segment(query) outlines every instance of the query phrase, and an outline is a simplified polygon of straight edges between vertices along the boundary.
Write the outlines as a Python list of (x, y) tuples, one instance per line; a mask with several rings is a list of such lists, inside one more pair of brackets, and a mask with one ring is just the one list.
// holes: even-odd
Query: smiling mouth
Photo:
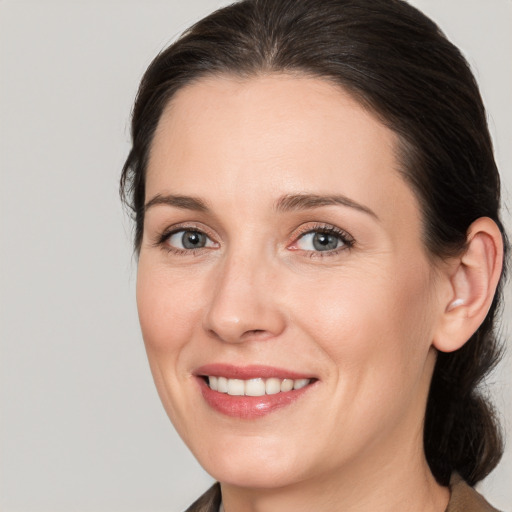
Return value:
[(222, 415), (247, 420), (257, 419), (275, 411), (282, 409), (301, 399), (319, 384), (319, 378), (287, 369), (264, 365), (251, 365), (245, 366), (217, 363), (203, 365), (193, 372), (199, 385), (199, 390), (209, 407)]
[(301, 389), (311, 384), (314, 379), (303, 378), (299, 379), (259, 378), (254, 378), (245, 380), (241, 379), (236, 379), (219, 376), (204, 376), (203, 378), (210, 389), (215, 391), (233, 396), (242, 396), (259, 397), (267, 395), (274, 395)]

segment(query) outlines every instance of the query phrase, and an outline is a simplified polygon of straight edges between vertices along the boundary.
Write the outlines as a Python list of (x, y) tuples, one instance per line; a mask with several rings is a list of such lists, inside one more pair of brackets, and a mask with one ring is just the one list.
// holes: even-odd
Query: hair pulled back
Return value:
[[(499, 216), (500, 184), (484, 109), (477, 85), (467, 63), (457, 48), (448, 41), (438, 27), (420, 12), (402, 0), (244, 0), (217, 11), (197, 23), (154, 59), (141, 81), (132, 116), (132, 148), (124, 166), (121, 181), (121, 196), (133, 210), (135, 221), (135, 249), (139, 250), (143, 233), (146, 166), (153, 135), (164, 108), (179, 89), (206, 75), (232, 75), (248, 77), (270, 73), (296, 73), (323, 78), (340, 85), (398, 135), (401, 172), (419, 200), (422, 210), (424, 244), (432, 258), (444, 258), (464, 252), (468, 227), (476, 218), (487, 216), (495, 221), (506, 238)], [(434, 476), (446, 486), (453, 471), (458, 471), (471, 486), (486, 476), (496, 465), (502, 454), (502, 442), (492, 408), (479, 389), (479, 385), (498, 360), (499, 350), (495, 335), (495, 319), (501, 295), (503, 277), (485, 321), (466, 344), (456, 352), (438, 354), (426, 410), (424, 442), (426, 456)]]

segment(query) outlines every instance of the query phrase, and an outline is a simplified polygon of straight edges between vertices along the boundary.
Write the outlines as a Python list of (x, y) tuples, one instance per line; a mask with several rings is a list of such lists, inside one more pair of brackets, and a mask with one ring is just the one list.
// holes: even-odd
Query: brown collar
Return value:
[(474, 489), (465, 482), (459, 474), (455, 473), (451, 476), (450, 487), (451, 497), (446, 512), (500, 512), (494, 508)]
[(219, 483), (216, 483), (207, 491), (184, 512), (218, 512), (221, 500), (221, 492)]

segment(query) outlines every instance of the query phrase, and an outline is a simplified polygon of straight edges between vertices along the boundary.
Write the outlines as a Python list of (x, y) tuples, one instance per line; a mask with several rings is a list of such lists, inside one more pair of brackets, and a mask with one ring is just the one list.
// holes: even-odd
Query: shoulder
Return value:
[(219, 483), (216, 483), (206, 492), (189, 507), (185, 512), (218, 512), (221, 500), (221, 494), (220, 487)]
[(450, 484), (451, 497), (446, 512), (500, 512), (493, 507), (475, 490), (466, 483), (458, 474), (454, 474), (451, 479)]

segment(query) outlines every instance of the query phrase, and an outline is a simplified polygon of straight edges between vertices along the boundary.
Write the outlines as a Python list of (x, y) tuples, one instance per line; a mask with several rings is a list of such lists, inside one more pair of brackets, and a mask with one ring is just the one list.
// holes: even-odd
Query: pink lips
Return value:
[(299, 379), (313, 379), (312, 375), (307, 375), (279, 368), (258, 365), (244, 366), (243, 367), (225, 364), (207, 364), (194, 371), (203, 397), (210, 407), (227, 416), (245, 419), (253, 419), (264, 416), (276, 410), (291, 404), (304, 395), (315, 384), (316, 380), (303, 388), (270, 395), (258, 396), (233, 396), (210, 389), (204, 377), (209, 376), (221, 376), (230, 379), (239, 379), (246, 380), (258, 378)]

